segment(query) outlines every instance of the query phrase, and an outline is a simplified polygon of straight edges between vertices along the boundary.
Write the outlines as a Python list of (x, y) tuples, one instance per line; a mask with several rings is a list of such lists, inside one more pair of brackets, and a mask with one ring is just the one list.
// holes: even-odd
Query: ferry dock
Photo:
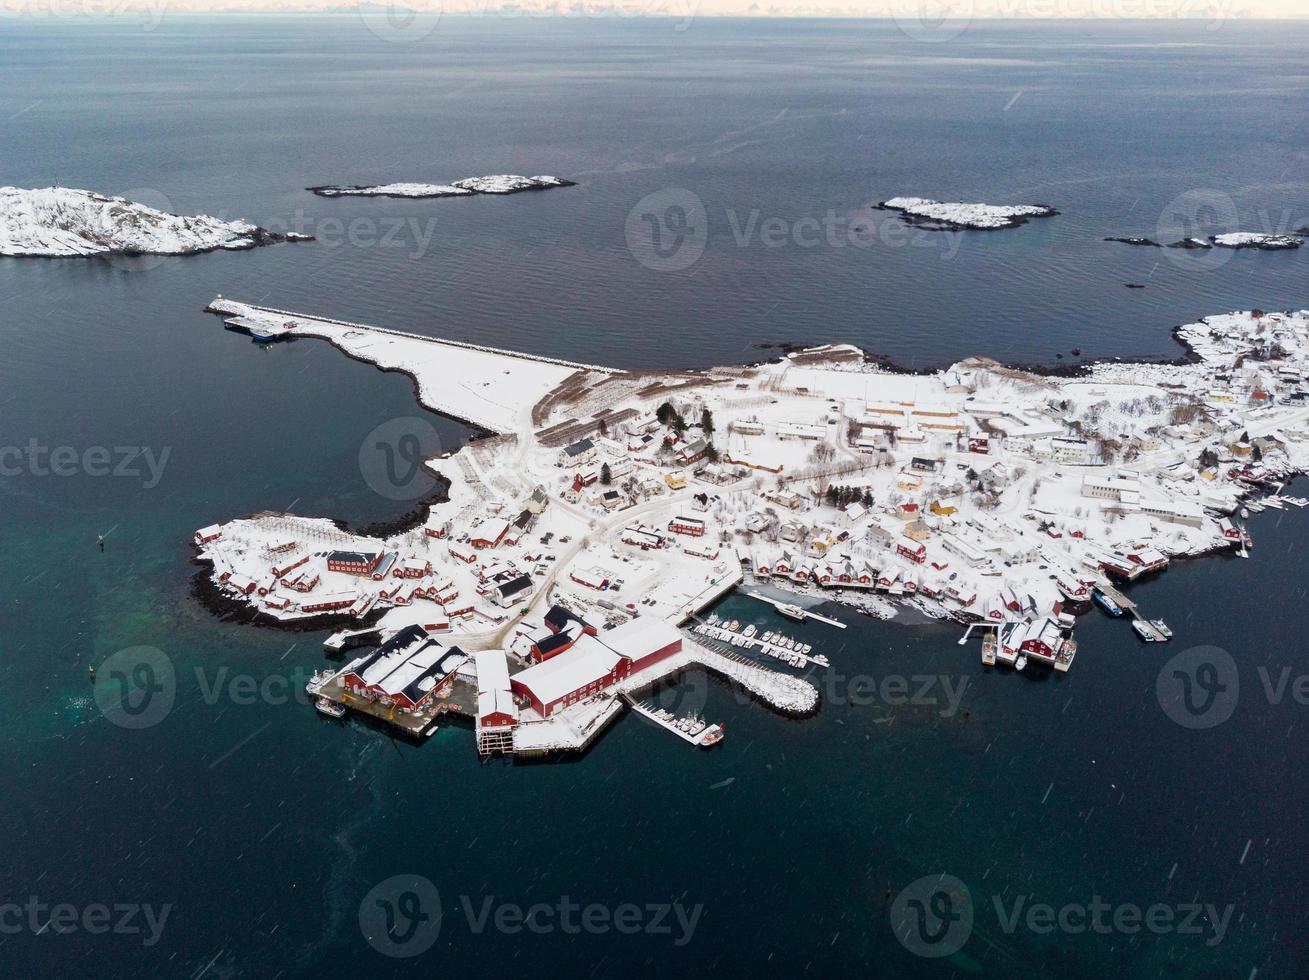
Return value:
[(1119, 615), (1127, 615), (1132, 621), (1132, 627), (1144, 642), (1166, 642), (1171, 638), (1172, 632), (1162, 620), (1149, 620), (1140, 611), (1137, 603), (1108, 582), (1104, 582), (1096, 586), (1095, 590), (1113, 606), (1120, 610)]

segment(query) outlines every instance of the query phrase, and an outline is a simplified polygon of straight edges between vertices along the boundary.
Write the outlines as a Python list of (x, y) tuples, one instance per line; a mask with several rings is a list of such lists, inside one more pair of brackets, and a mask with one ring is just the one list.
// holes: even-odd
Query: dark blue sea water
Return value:
[[(0, 973), (6, 976), (185, 977), (444, 974), (819, 976), (842, 970), (877, 977), (1280, 977), (1304, 975), (1305, 705), (1262, 688), (1308, 672), (1302, 554), (1309, 514), (1259, 515), (1253, 559), (1181, 563), (1133, 594), (1179, 633), (1164, 652), (1138, 644), (1124, 623), (1086, 616), (1074, 671), (1053, 677), (984, 673), (953, 628), (880, 623), (838, 612), (850, 628), (802, 627), (840, 674), (816, 719), (786, 722), (697, 677), (672, 696), (700, 698), (731, 733), (719, 750), (699, 754), (627, 717), (580, 761), (550, 766), (479, 765), (468, 732), (449, 728), (418, 749), (358, 725), (335, 727), (282, 696), (281, 680), (322, 664), (321, 638), (222, 622), (192, 598), (188, 540), (195, 527), (255, 510), (286, 509), (362, 522), (397, 517), (407, 506), (372, 494), (356, 465), (360, 440), (381, 421), (415, 413), (409, 384), (306, 341), (260, 351), (199, 311), (215, 294), (621, 366), (692, 366), (757, 358), (764, 342), (847, 340), (919, 367), (974, 354), (1054, 365), (1057, 355), (1174, 357), (1173, 325), (1230, 308), (1306, 306), (1307, 253), (1234, 253), (1218, 266), (1100, 241), (1107, 235), (1151, 235), (1183, 216), (1270, 232), (1308, 224), (1309, 26), (1284, 24), (978, 23), (952, 41), (922, 44), (885, 22), (658, 20), (452, 18), (416, 43), (388, 43), (355, 19), (170, 17), (150, 31), (135, 21), (0, 19), (0, 184), (78, 186), (319, 235), (316, 243), (138, 263), (0, 260), (0, 446), (145, 447), (166, 461), (161, 478), (19, 475), (0, 478), (0, 732), (4, 745), (0, 903), (169, 906), (159, 942), (119, 930), (100, 936), (0, 914)], [(658, 933), (476, 930), (460, 906), (673, 903), (703, 910), (689, 943)], [(1021, 897), (1053, 906), (1231, 906), (1223, 936), (1007, 928), (999, 913)], [(142, 644), (163, 650), (177, 669), (177, 703), (157, 726), (129, 731), (107, 723), (92, 700), (86, 667)], [(1160, 707), (1154, 684), (1167, 657), (1201, 643), (1228, 650), (1240, 671), (1240, 700), (1230, 720), (1207, 731), (1180, 727)], [(370, 888), (398, 873), (430, 878), (442, 896), (441, 934), (421, 960), (387, 959), (365, 942), (357, 917)], [(962, 950), (941, 960), (916, 957), (893, 934), (887, 893), (947, 873), (971, 892), (975, 925)], [(896, 194), (1055, 205), (1063, 214), (1005, 234), (912, 235), (867, 205)], [(515, 197), (417, 202), (318, 199), (301, 189), (318, 183), (441, 180), (497, 172), (561, 174), (578, 187)], [(628, 247), (628, 216), (651, 193), (704, 206), (704, 251), (675, 272), (643, 265)], [(907, 705), (882, 680), (922, 676), (939, 685)], [(732, 597), (726, 611), (765, 624), (763, 606)], [(462, 425), (440, 420), (448, 446), (467, 437)], [(964, 688), (956, 711), (943, 701), (943, 683)]]

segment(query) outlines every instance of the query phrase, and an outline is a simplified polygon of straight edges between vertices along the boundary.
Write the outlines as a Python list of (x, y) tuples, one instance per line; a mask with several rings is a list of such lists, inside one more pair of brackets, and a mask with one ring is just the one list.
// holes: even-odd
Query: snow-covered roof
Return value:
[(675, 627), (668, 623), (650, 616), (640, 616), (600, 634), (599, 638), (603, 644), (625, 658), (632, 660), (638, 659), (681, 640), (681, 634)]
[(537, 700), (548, 705), (610, 674), (619, 661), (619, 656), (606, 646), (588, 635), (583, 635), (571, 649), (542, 663), (531, 666), (515, 676), (515, 682), (530, 690)]

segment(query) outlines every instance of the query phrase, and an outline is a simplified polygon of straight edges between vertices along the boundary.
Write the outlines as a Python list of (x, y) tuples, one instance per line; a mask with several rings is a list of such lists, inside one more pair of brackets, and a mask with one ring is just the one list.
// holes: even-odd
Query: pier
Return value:
[[(801, 608), (802, 620), (812, 619), (845, 630), (846, 624), (839, 621)], [(781, 611), (783, 607), (790, 605), (781, 601), (770, 598), (752, 590), (745, 593), (750, 597), (770, 605)]]
[(223, 318), (229, 328), (244, 331), (259, 339), (313, 337), (327, 340), (346, 354), (386, 370), (401, 371), (414, 379), (420, 403), (433, 410), (500, 434), (520, 433), (528, 422), (532, 408), (580, 370), (608, 376), (626, 374), (616, 369), (488, 346), (234, 301), (218, 297), (205, 310)]
[(1112, 585), (1106, 582), (1097, 586), (1097, 590), (1122, 609), (1125, 615), (1133, 620), (1133, 629), (1147, 642), (1167, 642), (1171, 636), (1171, 632), (1165, 632), (1155, 622), (1144, 617), (1136, 603)]
[(324, 648), (332, 652), (339, 652), (357, 646), (370, 645), (381, 641), (381, 629), (375, 627), (361, 630), (341, 630), (328, 637), (323, 643)]
[(452, 684), (448, 696), (436, 699), (434, 703), (420, 711), (414, 712), (404, 710), (396, 705), (360, 696), (344, 687), (338, 672), (308, 686), (307, 691), (311, 698), (320, 697), (358, 713), (372, 718), (416, 740), (428, 737), (435, 732), (438, 719), (449, 712), (473, 718), (476, 712), (477, 693), (474, 685), (458, 677)]
[(721, 726), (714, 724), (709, 726), (700, 721), (700, 730), (694, 733), (679, 726), (678, 720), (673, 720), (671, 713), (657, 708), (646, 702), (636, 700), (629, 694), (624, 693), (620, 696), (630, 708), (656, 725), (667, 730), (695, 747), (706, 747), (721, 739)]

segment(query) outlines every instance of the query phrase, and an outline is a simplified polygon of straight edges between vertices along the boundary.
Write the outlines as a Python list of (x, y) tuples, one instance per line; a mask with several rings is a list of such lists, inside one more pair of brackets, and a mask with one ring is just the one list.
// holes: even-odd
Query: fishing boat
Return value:
[(1115, 617), (1119, 617), (1123, 615), (1123, 609), (1112, 599), (1098, 588), (1093, 593), (1094, 602), (1098, 605), (1109, 615)]
[(1027, 666), (1028, 658), (1026, 651), (1020, 651), (1018, 654), (1014, 664), (1016, 670), (1021, 671)]
[(1158, 636), (1149, 623), (1139, 620), (1133, 620), (1132, 627), (1143, 641), (1150, 643), (1157, 642)]
[(748, 638), (755, 636), (757, 628), (754, 624), (750, 624), (745, 627), (742, 635)]
[(1163, 619), (1155, 619), (1149, 621), (1161, 635), (1169, 640), (1173, 637), (1173, 632)]
[(316, 710), (320, 713), (328, 717), (336, 719), (342, 718), (346, 714), (346, 709), (344, 705), (332, 701), (325, 697), (320, 696), (315, 698), (314, 705)]
[(812, 662), (820, 666), (826, 667), (830, 666), (830, 661), (825, 655), (819, 654), (811, 658)]
[(777, 603), (775, 607), (780, 614), (796, 621), (804, 621), (807, 617), (807, 613), (800, 607), (793, 604), (781, 603)]
[(983, 636), (982, 647), (982, 662), (984, 666), (995, 666), (996, 660), (997, 638), (995, 632), (988, 632)]
[(738, 630), (740, 625), (738, 620), (732, 620), (726, 624), (725, 629), (729, 631), (734, 633)]
[(708, 748), (717, 744), (723, 740), (725, 733), (723, 726), (719, 724), (712, 724), (706, 729), (700, 737), (699, 744), (701, 748)]
[(1250, 516), (1250, 512), (1248, 508), (1243, 507), (1240, 512), (1240, 517), (1247, 520)]

